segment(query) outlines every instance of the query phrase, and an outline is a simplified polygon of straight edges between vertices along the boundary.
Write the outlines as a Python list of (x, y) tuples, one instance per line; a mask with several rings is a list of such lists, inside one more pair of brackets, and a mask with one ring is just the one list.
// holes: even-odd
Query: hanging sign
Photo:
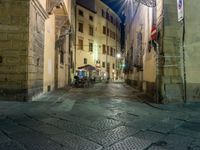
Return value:
[(178, 18), (178, 22), (182, 21), (184, 18), (184, 0), (177, 0), (177, 8)]

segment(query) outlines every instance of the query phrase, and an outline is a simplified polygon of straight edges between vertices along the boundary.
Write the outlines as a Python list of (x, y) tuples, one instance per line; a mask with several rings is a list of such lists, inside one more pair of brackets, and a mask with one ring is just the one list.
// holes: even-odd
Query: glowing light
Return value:
[(117, 55), (117, 58), (121, 58), (121, 54), (119, 52)]

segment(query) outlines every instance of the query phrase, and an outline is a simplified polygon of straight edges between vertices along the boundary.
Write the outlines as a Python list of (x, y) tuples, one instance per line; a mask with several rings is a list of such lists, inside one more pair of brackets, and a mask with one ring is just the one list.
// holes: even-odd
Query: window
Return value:
[(93, 36), (94, 34), (94, 30), (93, 26), (89, 26), (89, 35)]
[(102, 46), (103, 50), (103, 54), (106, 54), (106, 45), (104, 45)]
[(80, 33), (81, 31), (83, 34), (83, 23), (79, 23), (78, 29)]
[(84, 58), (84, 64), (87, 64), (87, 58)]
[(105, 68), (105, 62), (102, 62), (102, 67)]
[(93, 18), (93, 16), (89, 16), (89, 20), (91, 21), (95, 20)]
[(110, 20), (112, 24), (113, 22), (113, 16), (110, 16)]
[(106, 28), (107, 27), (103, 26), (103, 34), (106, 34)]
[(107, 46), (107, 55), (109, 55), (109, 46)]
[(80, 16), (84, 16), (84, 14), (82, 10), (79, 10), (79, 14)]
[(92, 52), (93, 50), (93, 43), (89, 43), (89, 51)]
[(106, 19), (109, 20), (109, 14), (110, 13), (106, 12)]
[(113, 38), (113, 33), (110, 29), (110, 37)]
[(116, 25), (116, 21), (114, 17), (113, 20), (113, 25)]
[(110, 63), (107, 63), (107, 72), (109, 72), (110, 68)]
[(113, 49), (113, 55), (115, 58), (115, 54), (116, 52), (115, 51), (117, 50)]
[(107, 28), (107, 36), (109, 36), (109, 28)]
[(0, 56), (0, 63), (3, 63), (3, 58), (4, 57)]
[(96, 64), (100, 64), (101, 63), (99, 59), (98, 61), (97, 59)]
[(116, 37), (116, 34), (114, 32), (113, 34), (113, 38), (115, 41)]
[(110, 51), (110, 55), (113, 56), (113, 48), (111, 47)]
[(60, 51), (60, 64), (64, 64), (64, 52), (62, 51)]
[(117, 19), (115, 23), (116, 27), (118, 27), (118, 23)]
[(105, 17), (105, 12), (102, 8), (102, 17)]
[(113, 69), (115, 69), (115, 64), (113, 64)]
[(79, 50), (83, 50), (83, 41), (84, 40), (80, 39), (78, 41), (78, 48)]

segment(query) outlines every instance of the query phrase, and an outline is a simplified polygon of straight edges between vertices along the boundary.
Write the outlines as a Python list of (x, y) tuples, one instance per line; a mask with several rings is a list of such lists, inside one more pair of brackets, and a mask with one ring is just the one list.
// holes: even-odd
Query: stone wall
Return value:
[(0, 0), (0, 93), (1, 97), (6, 97), (6, 99), (15, 100), (25, 100), (27, 96), (27, 59), (28, 37), (28, 29), (29, 7), (29, 1), (21, 0)]
[(30, 1), (30, 10), (29, 29), (29, 39), (28, 58), (28, 99), (31, 99), (32, 97), (37, 95), (43, 92), (43, 77), (44, 57), (44, 42), (45, 34), (44, 36), (45, 26), (45, 20), (47, 16), (47, 15), (44, 9), (37, 0), (34, 0)]
[(31, 0), (33, 1), (25, 0), (0, 0), (0, 94), (1, 99), (8, 100), (14, 100), (25, 101), (32, 98), (32, 96), (42, 92), (42, 85), (43, 63), (44, 36), (44, 25), (45, 13), (40, 5), (37, 0)]
[(186, 28), (185, 37), (185, 57), (186, 72), (187, 92), (187, 101), (194, 101), (192, 100), (199, 101), (200, 99), (200, 76), (199, 78), (200, 72), (200, 60), (199, 62), (200, 54), (200, 11), (199, 9), (200, 5), (198, 0), (193, 0), (192, 2), (186, 1), (185, 2), (185, 30)]
[(163, 40), (163, 47), (161, 47), (160, 52), (161, 52), (160, 59), (161, 60), (159, 64), (159, 72), (160, 78), (159, 76), (160, 90), (160, 96), (164, 103), (169, 102), (183, 101), (183, 87), (182, 72), (181, 59), (182, 51), (181, 47), (182, 33), (182, 28), (181, 23), (178, 23), (177, 18), (177, 5), (176, 1), (164, 1), (164, 19)]

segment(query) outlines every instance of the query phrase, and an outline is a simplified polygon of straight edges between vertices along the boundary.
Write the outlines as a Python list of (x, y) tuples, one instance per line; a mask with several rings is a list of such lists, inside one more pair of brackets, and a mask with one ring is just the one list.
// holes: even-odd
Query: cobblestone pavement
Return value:
[(137, 91), (122, 83), (112, 83), (108, 84), (100, 83), (91, 88), (80, 89), (78, 88), (73, 88), (68, 91), (64, 90), (60, 90), (38, 97), (37, 101), (24, 103), (20, 102), (10, 102), (0, 101), (0, 150), (200, 150), (200, 104), (176, 105), (155, 105), (152, 107), (143, 102), (137, 95)]

